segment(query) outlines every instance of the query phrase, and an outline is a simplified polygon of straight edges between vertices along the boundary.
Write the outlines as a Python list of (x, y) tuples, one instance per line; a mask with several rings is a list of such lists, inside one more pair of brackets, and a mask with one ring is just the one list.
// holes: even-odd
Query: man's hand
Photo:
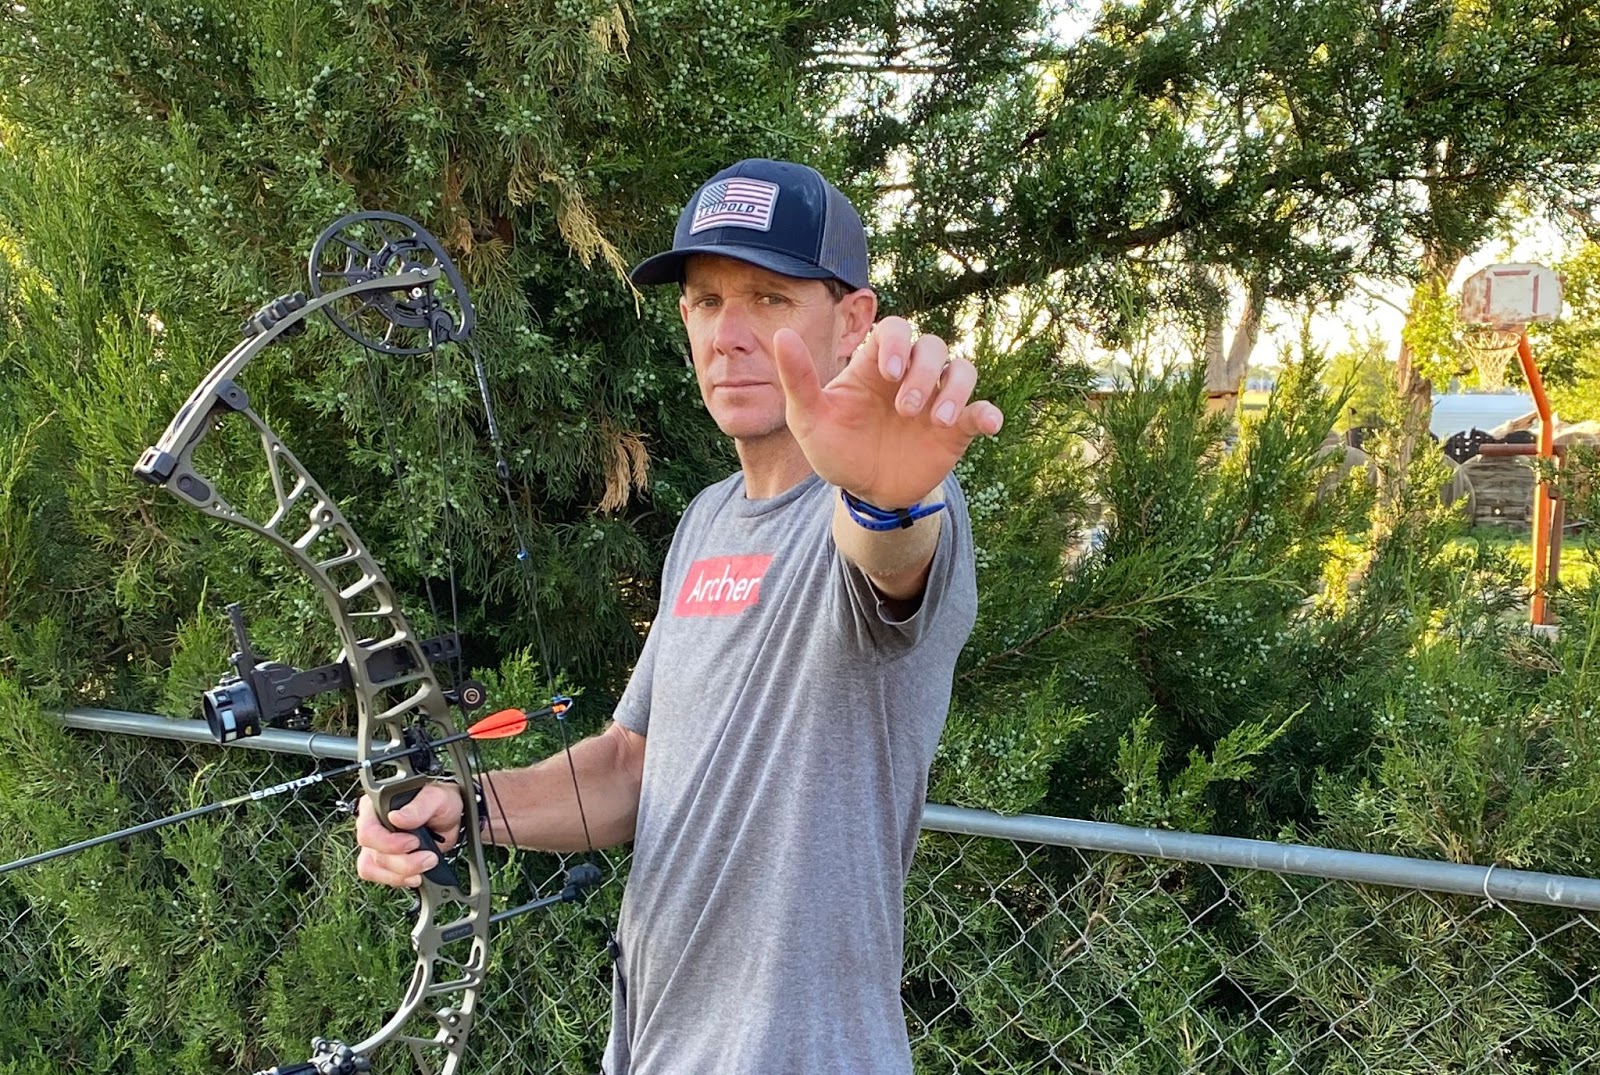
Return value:
[(363, 796), (360, 801), (356, 826), (356, 839), (361, 849), (357, 861), (357, 875), (368, 881), (399, 887), (420, 887), (423, 873), (436, 864), (439, 856), (420, 849), (420, 840), (410, 831), (424, 826), (434, 833), (441, 849), (448, 852), (455, 844), (464, 805), (458, 792), (442, 785), (428, 784), (419, 789), (415, 797), (403, 807), (390, 812), (389, 821), (398, 831), (392, 831), (380, 822), (370, 798)]
[(922, 335), (913, 342), (911, 325), (902, 318), (890, 317), (878, 323), (841, 373), (825, 386), (820, 383), (813, 360), (800, 336), (789, 328), (777, 331), (772, 349), (786, 398), (787, 424), (814, 470), (823, 479), (878, 507), (896, 509), (919, 503), (942, 482), (976, 436), (998, 434), (1004, 419), (998, 407), (986, 401), (971, 402), (977, 372), (969, 361), (949, 358), (947, 345), (938, 336)]

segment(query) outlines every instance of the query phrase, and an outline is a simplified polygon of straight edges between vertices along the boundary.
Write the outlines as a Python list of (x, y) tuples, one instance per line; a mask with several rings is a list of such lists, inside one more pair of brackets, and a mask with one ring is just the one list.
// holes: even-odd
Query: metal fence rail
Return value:
[[(1005, 1073), (1326, 1072), (1574, 1072), (1594, 1068), (1600, 1058), (1600, 880), (1033, 816), (1011, 817), (930, 804), (923, 815), (924, 838), (908, 890), (904, 996), (918, 1072)], [(515, 946), (500, 953), (491, 995), (538, 1000), (492, 1004), (475, 1034), (476, 1071), (589, 1071), (606, 1028), (605, 968), (596, 947), (575, 943), (560, 974)], [(163, 750), (161, 764), (188, 768), (196, 796), (226, 768), (251, 766), (246, 754), (213, 748), (204, 724), (98, 710), (74, 710), (63, 716), (71, 728), (205, 743)], [(0, 919), (0, 967), (26, 967), (26, 949), (40, 942), (71, 943), (28, 912)], [(248, 742), (266, 750), (346, 761), (355, 753), (352, 739), (277, 731)], [(334, 843), (348, 840), (348, 819), (293, 802), (267, 801), (264, 829), (312, 823)], [(307, 865), (282, 882), (308, 889), (307, 916), (332, 913), (327, 876)], [(150, 1027), (119, 1026), (119, 1036), (168, 1033), (170, 1018), (149, 1011)], [(337, 901), (379, 899), (363, 886), (340, 883)], [(260, 785), (282, 779), (282, 767), (261, 772)], [(555, 1032), (548, 1024), (552, 1008), (564, 1013)]]

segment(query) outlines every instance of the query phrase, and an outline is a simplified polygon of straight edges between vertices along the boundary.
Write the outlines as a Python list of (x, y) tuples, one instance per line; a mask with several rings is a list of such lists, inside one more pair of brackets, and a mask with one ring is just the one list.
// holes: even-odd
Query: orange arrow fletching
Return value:
[(468, 730), (470, 737), (475, 740), (513, 737), (522, 733), (528, 726), (527, 714), (519, 708), (509, 708), (489, 715), (474, 723)]

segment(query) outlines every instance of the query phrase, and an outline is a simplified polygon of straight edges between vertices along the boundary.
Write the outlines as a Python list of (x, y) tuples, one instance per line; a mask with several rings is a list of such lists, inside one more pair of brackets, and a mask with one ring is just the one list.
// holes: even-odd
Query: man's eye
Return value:
[(787, 304), (788, 300), (787, 296), (776, 294), (761, 295), (760, 300), (763, 305), (774, 306)]
[(698, 308), (714, 308), (720, 304), (720, 299), (715, 296), (701, 296), (695, 300), (694, 305)]

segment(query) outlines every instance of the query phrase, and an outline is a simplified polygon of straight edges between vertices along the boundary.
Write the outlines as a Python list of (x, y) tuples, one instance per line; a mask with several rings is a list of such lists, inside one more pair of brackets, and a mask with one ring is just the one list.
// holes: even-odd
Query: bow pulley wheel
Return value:
[(475, 317), (467, 290), (452, 260), (432, 234), (404, 215), (378, 211), (352, 213), (331, 224), (315, 241), (309, 259), (309, 283), (314, 297), (334, 293), (353, 284), (432, 269), (438, 270), (439, 278), (412, 286), (372, 292), (334, 302), (323, 311), (344, 334), (363, 346), (390, 355), (418, 355), (442, 343), (463, 340), (471, 332)]

